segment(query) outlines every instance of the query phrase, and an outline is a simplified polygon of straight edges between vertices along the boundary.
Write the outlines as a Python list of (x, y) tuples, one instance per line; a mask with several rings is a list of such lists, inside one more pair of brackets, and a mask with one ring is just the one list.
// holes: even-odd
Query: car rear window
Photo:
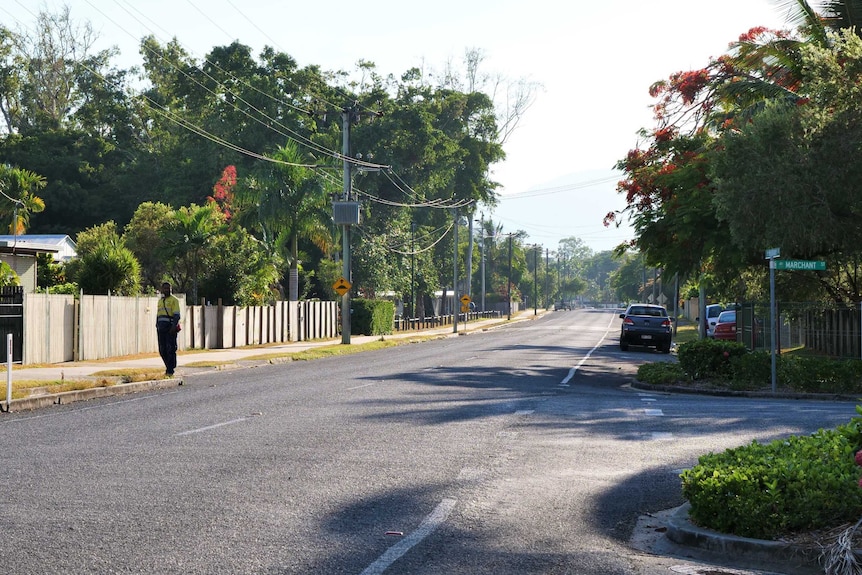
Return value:
[(667, 314), (665, 312), (662, 308), (644, 307), (639, 306), (630, 308), (628, 315), (644, 316), (663, 317)]
[(720, 314), (718, 320), (719, 323), (723, 323), (734, 322), (736, 321), (736, 316), (735, 318), (736, 312), (734, 311), (725, 311)]

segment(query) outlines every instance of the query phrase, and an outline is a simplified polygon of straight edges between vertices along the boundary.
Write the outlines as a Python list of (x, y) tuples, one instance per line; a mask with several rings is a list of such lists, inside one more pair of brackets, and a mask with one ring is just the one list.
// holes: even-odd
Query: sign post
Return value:
[(12, 395), (12, 374), (13, 352), (13, 334), (8, 332), (7, 337), (7, 382), (6, 405), (6, 411), (9, 412), (10, 410)]
[(773, 248), (768, 250), (765, 255), (766, 259), (769, 260), (770, 276), (770, 326), (771, 343), (770, 347), (771, 357), (771, 388), (773, 393), (777, 392), (776, 361), (776, 335), (775, 330), (776, 326), (775, 313), (775, 261), (780, 255), (780, 248)]
[(460, 311), (465, 314), (465, 333), (467, 330), (467, 323), (469, 319), (469, 306), (471, 302), (470, 296), (466, 294), (463, 294), (460, 299), (461, 304)]
[(778, 328), (775, 307), (775, 278), (774, 274), (775, 270), (818, 271), (826, 271), (826, 262), (817, 260), (784, 260), (780, 259), (780, 248), (774, 248), (766, 251), (765, 258), (769, 260), (770, 274), (770, 311), (771, 333), (771, 384), (773, 393), (777, 392), (776, 363), (776, 332)]

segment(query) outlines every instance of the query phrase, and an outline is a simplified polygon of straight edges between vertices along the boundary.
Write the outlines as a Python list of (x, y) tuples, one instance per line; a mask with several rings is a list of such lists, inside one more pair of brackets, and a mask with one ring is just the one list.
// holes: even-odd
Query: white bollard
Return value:
[(7, 382), (6, 405), (6, 412), (10, 410), (12, 394), (12, 364), (13, 342), (13, 336), (10, 332), (7, 336)]

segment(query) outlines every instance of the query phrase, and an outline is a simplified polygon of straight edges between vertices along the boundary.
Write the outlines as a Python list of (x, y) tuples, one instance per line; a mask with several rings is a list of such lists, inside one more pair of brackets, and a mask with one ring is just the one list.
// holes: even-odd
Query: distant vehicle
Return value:
[(736, 310), (726, 310), (721, 312), (717, 319), (713, 332), (713, 337), (718, 340), (722, 340), (737, 341)]
[(554, 309), (555, 311), (562, 310), (570, 310), (571, 308), (570, 304), (567, 302), (563, 301), (559, 301), (554, 303)]
[(669, 317), (666, 309), (660, 305), (642, 304), (634, 304), (629, 306), (625, 312), (619, 315), (622, 321), (620, 340), (620, 347), (621, 351), (627, 351), (630, 345), (636, 345), (650, 347), (654, 347), (663, 353), (670, 353), (672, 338), (672, 325), (673, 319)]
[[(706, 337), (711, 338), (713, 337), (714, 329), (719, 315), (725, 310), (725, 306), (721, 304), (711, 304), (706, 306), (705, 311), (705, 329)], [(699, 317), (697, 321), (700, 321)]]

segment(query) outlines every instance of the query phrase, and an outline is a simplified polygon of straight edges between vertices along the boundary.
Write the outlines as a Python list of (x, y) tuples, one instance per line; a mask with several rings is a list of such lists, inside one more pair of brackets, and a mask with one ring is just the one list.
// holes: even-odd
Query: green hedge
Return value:
[(680, 345), (677, 354), (679, 362), (683, 370), (693, 379), (703, 379), (716, 376), (728, 376), (731, 372), (731, 363), (734, 358), (740, 357), (747, 353), (746, 347), (741, 343), (709, 339), (700, 339)]
[(773, 539), (782, 535), (814, 529), (831, 528), (846, 522), (857, 520), (862, 513), (862, 488), (859, 483), (860, 469), (853, 458), (862, 445), (862, 418), (857, 417), (847, 424), (832, 430), (820, 430), (809, 436), (795, 436), (765, 444), (754, 443), (720, 453), (702, 456), (697, 465), (681, 474), (683, 495), (691, 504), (690, 517), (699, 525), (722, 532), (747, 537)]
[[(765, 351), (748, 352), (741, 343), (702, 339), (679, 345), (678, 352), (679, 365), (688, 380), (712, 379), (725, 381), (732, 387), (743, 389), (769, 385), (771, 381), (771, 354)], [(776, 357), (776, 379), (779, 386), (800, 392), (839, 393), (847, 394), (862, 393), (862, 361), (855, 359), (842, 360), (820, 357), (804, 357), (795, 355), (783, 354)]]
[(384, 335), (393, 333), (395, 313), (395, 304), (388, 300), (371, 300), (358, 298), (352, 300), (351, 335)]

